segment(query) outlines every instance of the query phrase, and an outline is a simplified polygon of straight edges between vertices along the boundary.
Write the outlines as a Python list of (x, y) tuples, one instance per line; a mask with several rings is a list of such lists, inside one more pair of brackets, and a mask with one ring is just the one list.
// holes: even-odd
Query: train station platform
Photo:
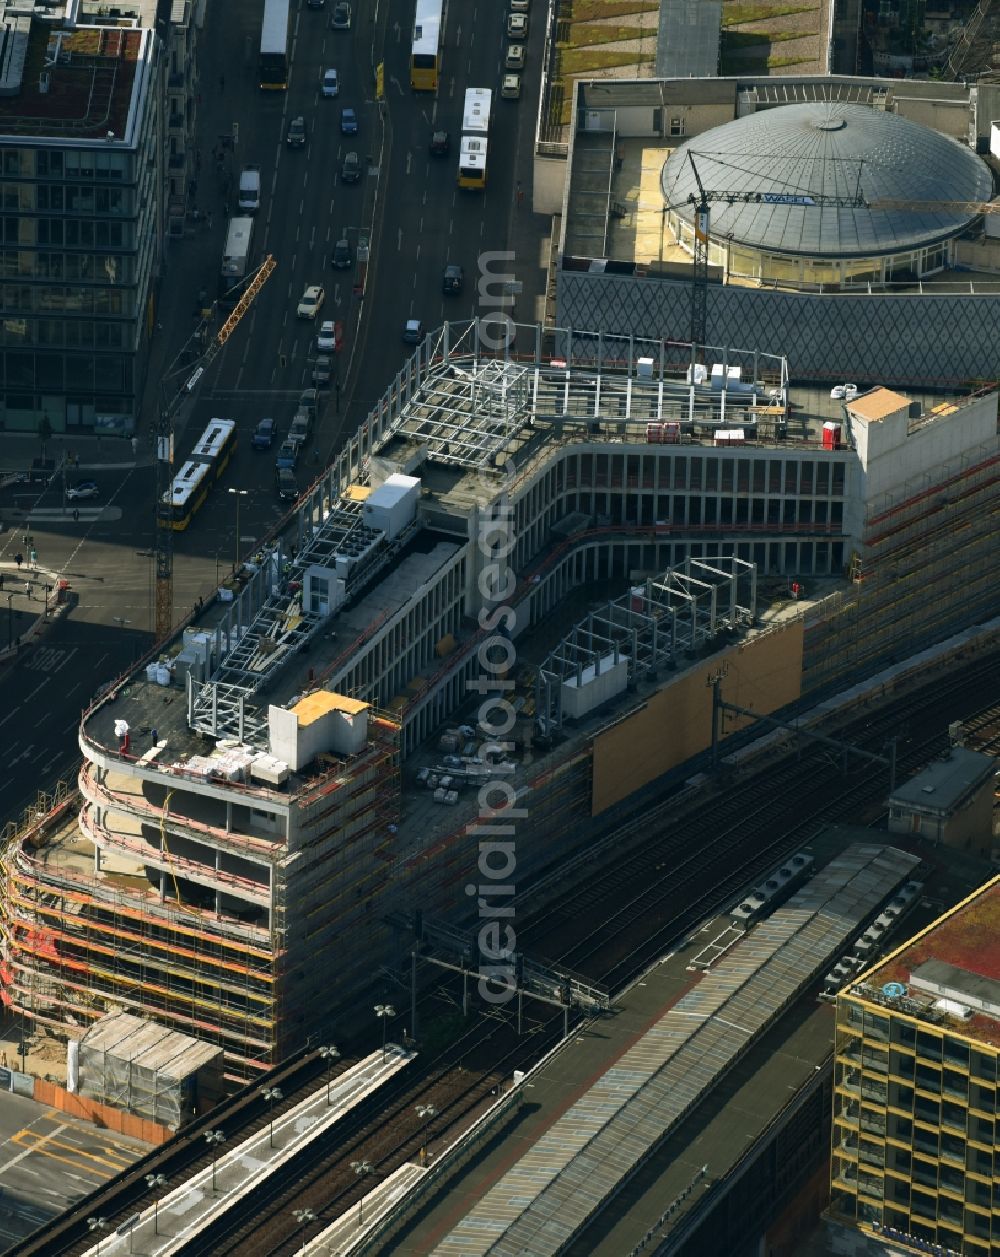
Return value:
[(222, 1141), (210, 1145), (216, 1154), (212, 1163), (197, 1171), (173, 1190), (117, 1227), (112, 1234), (94, 1226), (94, 1244), (87, 1250), (86, 1257), (106, 1257), (133, 1252), (164, 1257), (184, 1251), (198, 1234), (228, 1211), (235, 1209), (270, 1175), (289, 1164), (313, 1142), (414, 1059), (416, 1054), (390, 1043), (336, 1077), (319, 1085), (303, 1102), (277, 1114), (258, 1131), (231, 1149)]
[[(624, 1257), (667, 1231), (682, 1231), (697, 1221), (700, 1209), (780, 1115), (809, 1087), (832, 1048), (833, 1012), (815, 1001), (815, 987), (830, 958), (918, 863), (915, 858), (887, 845), (863, 843), (837, 854), (783, 907), (748, 932), (706, 975), (690, 967), (723, 920), (712, 922), (644, 976), (622, 999), (612, 1016), (587, 1024), (518, 1085), (522, 1107), (501, 1141), (488, 1142), (423, 1215), (412, 1209), (413, 1220), (382, 1253), (473, 1257), (477, 1254), (569, 1251), (599, 1257)], [(415, 1192), (433, 1185), (429, 1174)]]

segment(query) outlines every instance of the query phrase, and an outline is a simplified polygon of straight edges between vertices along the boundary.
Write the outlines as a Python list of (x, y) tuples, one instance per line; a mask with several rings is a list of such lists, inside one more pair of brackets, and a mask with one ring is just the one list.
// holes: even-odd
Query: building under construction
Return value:
[[(998, 501), (997, 392), (967, 396), (933, 410), (882, 388), (843, 403), (790, 397), (784, 360), (720, 349), (717, 362), (693, 363), (690, 348), (573, 334), (579, 358), (552, 360), (543, 328), (517, 328), (518, 358), (485, 353), (477, 323), (446, 325), (425, 340), (342, 453), (301, 502), (295, 523), (245, 567), (231, 601), (216, 600), (143, 667), (96, 700), (81, 721), (79, 795), (7, 832), (2, 854), (2, 997), (34, 1027), (77, 1038), (109, 1011), (148, 1017), (223, 1047), (230, 1078), (252, 1078), (311, 1035), (329, 1034), (336, 1013), (395, 953), (390, 921), (418, 909), (460, 925), (476, 913), (476, 884), (483, 877), (476, 823), (515, 802), (517, 885), (524, 887), (610, 829), (623, 801), (653, 789), (707, 747), (712, 734), (707, 672), (723, 656), (738, 703), (763, 714), (857, 677), (992, 614), (998, 566), (989, 526)], [(506, 698), (507, 727), (482, 709), (493, 690)]]

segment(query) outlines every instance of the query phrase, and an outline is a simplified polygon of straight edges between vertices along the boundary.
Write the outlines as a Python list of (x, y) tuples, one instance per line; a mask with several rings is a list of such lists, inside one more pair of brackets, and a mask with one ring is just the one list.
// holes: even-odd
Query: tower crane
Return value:
[(827, 195), (811, 193), (743, 191), (736, 192), (708, 190), (704, 187), (692, 154), (689, 150), (687, 154), (698, 190), (698, 196), (692, 195), (688, 198), (694, 209), (694, 238), (690, 336), (692, 345), (704, 347), (707, 337), (707, 309), (710, 203), (718, 201), (728, 204), (765, 204), (809, 207), (864, 208), (866, 203), (859, 190), (853, 195)]
[(705, 190), (692, 153), (688, 150), (687, 155), (698, 190), (698, 195), (691, 194), (687, 199), (694, 208), (694, 236), (690, 339), (693, 346), (704, 347), (707, 336), (707, 309), (710, 203), (786, 205), (800, 207), (896, 210), (920, 212), (966, 213), (972, 215), (1000, 213), (1000, 199), (993, 201), (926, 201), (884, 198), (867, 201), (860, 191), (860, 163), (856, 188), (854, 195), (830, 195), (813, 193)]
[(164, 509), (163, 499), (173, 481), (174, 452), (174, 419), (181, 406), (197, 389), (205, 372), (247, 312), (277, 263), (269, 254), (254, 274), (233, 311), (219, 329), (193, 367), (185, 368), (185, 380), (170, 401), (161, 406), (156, 429), (155, 540), (156, 572), (155, 636), (158, 642), (168, 636), (173, 626), (173, 531), (170, 511)]

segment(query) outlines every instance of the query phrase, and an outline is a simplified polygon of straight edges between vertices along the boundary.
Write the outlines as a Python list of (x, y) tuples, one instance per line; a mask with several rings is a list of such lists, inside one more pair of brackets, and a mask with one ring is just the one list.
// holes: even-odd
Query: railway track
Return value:
[[(887, 791), (887, 771), (867, 764), (844, 777), (833, 749), (814, 742), (749, 776), (737, 776), (684, 813), (671, 798), (651, 809), (643, 842), (565, 893), (559, 902), (519, 922), (518, 937), (534, 957), (552, 957), (618, 991), (689, 933), (693, 925), (731, 902), (754, 879), (804, 843), (825, 822), (865, 824), (880, 814)], [(184, 1253), (273, 1257), (289, 1254), (355, 1204), (372, 1185), (355, 1176), (350, 1161), (368, 1161), (379, 1176), (416, 1157), (428, 1142), (453, 1137), (455, 1130), (488, 1103), (499, 1080), (536, 1059), (561, 1035), (562, 1013), (538, 1004), (531, 1008), (529, 1035), (518, 1037), (511, 1012), (478, 1018), (440, 1051), (420, 1055), (397, 1083), (336, 1125), (307, 1163), (274, 1180), (183, 1248)], [(892, 735), (897, 738), (897, 780), (945, 749), (949, 722), (963, 720), (968, 745), (991, 751), (1000, 747), (1000, 656), (970, 661), (921, 687), (835, 721), (835, 736), (878, 754)], [(152, 1154), (87, 1200), (56, 1236), (60, 1223), (46, 1228), (39, 1247), (27, 1240), (15, 1253), (74, 1254), (90, 1246), (85, 1217), (98, 1211), (115, 1224), (152, 1202), (144, 1175), (158, 1171), (173, 1179), (210, 1163), (203, 1129), (222, 1128), (231, 1142), (266, 1126), (268, 1115), (258, 1084), (239, 1094), (221, 1115), (208, 1115), (169, 1147)], [(267, 1079), (287, 1093), (281, 1108), (292, 1106), (324, 1077), (324, 1063), (314, 1054), (302, 1053)], [(421, 997), (424, 1014), (448, 990), (447, 981)], [(302, 1228), (292, 1208), (313, 1210), (315, 1220)], [(436, 1109), (431, 1120), (416, 1114), (418, 1104)]]

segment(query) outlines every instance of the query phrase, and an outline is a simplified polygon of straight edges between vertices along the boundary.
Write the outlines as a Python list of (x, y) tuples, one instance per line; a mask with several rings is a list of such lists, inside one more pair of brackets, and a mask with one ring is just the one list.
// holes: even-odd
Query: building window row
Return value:
[(68, 180), (84, 180), (91, 179), (124, 181), (129, 171), (133, 155), (127, 152), (108, 150), (7, 148), (1, 157), (4, 178), (64, 178)]
[(84, 185), (60, 184), (34, 184), (22, 183), (4, 184), (0, 190), (0, 206), (4, 211), (31, 215), (35, 213), (58, 212), (120, 216), (135, 213), (135, 196), (130, 188)]

